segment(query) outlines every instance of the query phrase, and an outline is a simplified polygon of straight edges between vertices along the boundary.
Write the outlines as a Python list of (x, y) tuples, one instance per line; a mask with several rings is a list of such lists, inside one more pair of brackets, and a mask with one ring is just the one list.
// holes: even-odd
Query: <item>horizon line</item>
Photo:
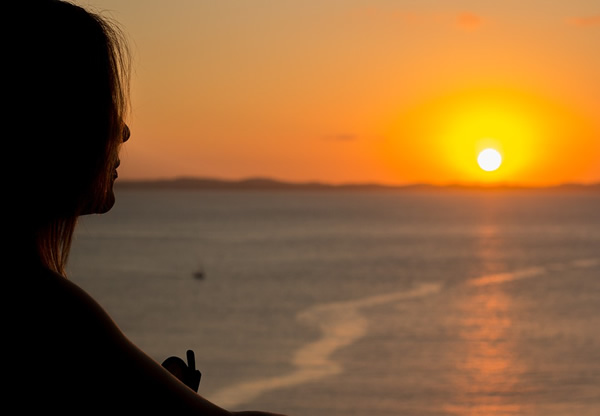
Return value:
[(400, 184), (392, 184), (372, 181), (358, 182), (347, 182), (335, 183), (317, 180), (293, 181), (261, 176), (250, 176), (238, 179), (232, 179), (204, 176), (182, 176), (155, 178), (121, 179), (114, 184), (118, 187), (146, 187), (204, 189), (319, 189), (401, 189), (409, 190), (413, 189), (470, 189), (493, 190), (545, 190), (568, 189), (600, 189), (600, 182), (565, 182), (547, 185), (524, 184), (505, 182), (488, 183), (470, 182), (452, 182), (439, 184), (424, 182), (416, 182)]

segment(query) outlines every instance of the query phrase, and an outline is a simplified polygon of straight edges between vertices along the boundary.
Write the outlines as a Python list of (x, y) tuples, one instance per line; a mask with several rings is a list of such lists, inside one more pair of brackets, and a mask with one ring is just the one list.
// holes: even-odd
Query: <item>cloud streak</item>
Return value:
[(572, 26), (581, 27), (600, 27), (600, 15), (596, 15), (592, 16), (575, 17), (567, 19), (567, 23)]
[(486, 23), (486, 19), (476, 14), (469, 12), (463, 12), (456, 16), (455, 22), (457, 27), (463, 30), (472, 31), (476, 30), (482, 27)]
[(372, 19), (376, 19), (380, 21), (385, 21), (404, 24), (405, 25), (426, 27), (437, 26), (444, 26), (465, 31), (472, 31), (479, 30), (489, 22), (489, 19), (470, 11), (465, 11), (458, 13), (443, 13), (421, 12), (415, 12), (399, 10), (382, 10), (374, 7), (362, 10), (362, 15)]
[(341, 134), (337, 134), (326, 136), (324, 138), (325, 140), (343, 142), (349, 142), (354, 141), (358, 139), (358, 136), (354, 134), (350, 133), (339, 133)]

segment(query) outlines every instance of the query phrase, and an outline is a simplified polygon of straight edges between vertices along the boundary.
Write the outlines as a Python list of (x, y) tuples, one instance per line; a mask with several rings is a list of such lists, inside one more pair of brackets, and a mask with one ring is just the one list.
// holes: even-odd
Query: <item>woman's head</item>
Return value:
[[(118, 162), (118, 148), (128, 134), (124, 120), (127, 109), (128, 89), (128, 59), (126, 45), (118, 28), (101, 17), (72, 4), (56, 0), (28, 0), (9, 6), (6, 16), (10, 30), (7, 88), (8, 109), (4, 111), (4, 123), (7, 127), (8, 148), (11, 159), (5, 166), (10, 169), (11, 214), (29, 225), (31, 232), (46, 234), (62, 235), (63, 244), (68, 244), (77, 216), (93, 212), (102, 213), (110, 209), (114, 202), (112, 187)], [(54, 231), (42, 231), (49, 228)]]

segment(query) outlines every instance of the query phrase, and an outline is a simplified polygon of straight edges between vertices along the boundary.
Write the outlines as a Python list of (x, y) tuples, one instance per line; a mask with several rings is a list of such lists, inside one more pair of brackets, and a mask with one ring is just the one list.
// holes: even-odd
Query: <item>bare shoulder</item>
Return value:
[[(15, 381), (12, 387), (12, 397), (33, 404), (42, 403), (45, 409), (56, 406), (68, 414), (81, 410), (88, 411), (118, 413), (149, 413), (226, 415), (230, 414), (204, 399), (168, 373), (162, 366), (130, 342), (107, 313), (88, 293), (72, 282), (48, 271), (26, 276), (30, 283), (15, 291), (18, 319), (13, 319), (15, 329), (7, 344), (11, 355), (25, 358), (15, 362), (6, 369)], [(26, 399), (33, 391), (39, 400), (32, 402)], [(95, 408), (88, 408), (92, 403)]]
[[(79, 286), (66, 278), (47, 270), (39, 270), (22, 277), (29, 281), (28, 287), (15, 295), (21, 299), (21, 303), (29, 306), (24, 311), (27, 327), (32, 330), (32, 336), (37, 332), (45, 336), (45, 345), (70, 350), (71, 355), (74, 348), (85, 348), (91, 351), (95, 349), (103, 349), (109, 353), (111, 343), (115, 346), (129, 342), (116, 324), (95, 299)], [(46, 333), (51, 330), (51, 334)]]
[(79, 331), (88, 329), (99, 336), (109, 336), (115, 341), (125, 342), (126, 338), (114, 321), (100, 304), (87, 292), (79, 286), (67, 278), (49, 272), (48, 278), (50, 281), (48, 286), (52, 295), (56, 299), (60, 299), (62, 305), (60, 309), (65, 320), (64, 324), (70, 323), (76, 325)]

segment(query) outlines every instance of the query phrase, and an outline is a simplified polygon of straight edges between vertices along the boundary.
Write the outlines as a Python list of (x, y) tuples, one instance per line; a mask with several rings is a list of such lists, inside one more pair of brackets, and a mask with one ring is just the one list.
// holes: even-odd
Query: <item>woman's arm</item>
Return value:
[[(111, 378), (102, 382), (108, 384), (108, 392), (115, 391), (120, 401), (127, 401), (118, 405), (134, 410), (138, 413), (190, 415), (227, 416), (234, 414), (241, 416), (265, 416), (274, 414), (261, 412), (243, 412), (231, 413), (200, 396), (174, 376), (161, 365), (135, 346), (121, 331), (100, 305), (95, 300), (79, 287), (63, 278), (66, 289), (74, 295), (87, 316), (88, 330), (93, 331), (91, 345), (99, 344), (100, 348), (92, 348), (84, 353), (86, 364), (89, 368), (95, 368), (95, 371)], [(102, 397), (102, 400), (111, 400), (111, 397)], [(99, 368), (99, 362), (103, 368)]]

